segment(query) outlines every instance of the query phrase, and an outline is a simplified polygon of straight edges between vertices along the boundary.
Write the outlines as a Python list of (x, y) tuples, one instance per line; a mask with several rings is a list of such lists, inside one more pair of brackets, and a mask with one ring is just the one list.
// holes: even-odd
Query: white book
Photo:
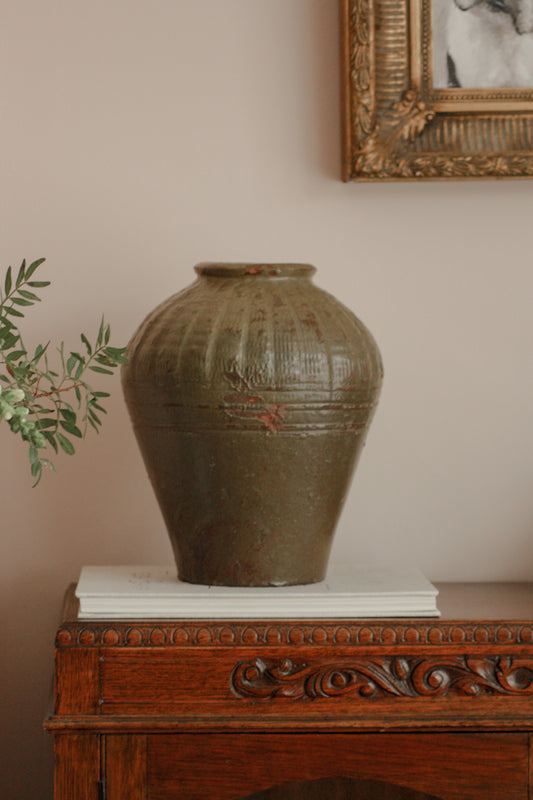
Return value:
[(174, 566), (83, 566), (76, 591), (80, 604), (79, 619), (332, 619), (434, 617), (441, 616), (436, 606), (437, 590), (416, 568), (383, 569), (358, 566), (343, 572), (332, 570), (324, 582), (297, 586), (267, 587), (235, 587), (198, 585), (178, 581)]

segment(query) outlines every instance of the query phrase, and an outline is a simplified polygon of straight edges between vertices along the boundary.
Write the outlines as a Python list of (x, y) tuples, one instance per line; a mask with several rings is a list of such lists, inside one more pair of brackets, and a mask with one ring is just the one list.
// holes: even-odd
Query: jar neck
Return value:
[(316, 272), (316, 268), (310, 264), (290, 263), (230, 263), (211, 262), (197, 264), (194, 269), (200, 277), (244, 278), (256, 277), (267, 278), (309, 278)]

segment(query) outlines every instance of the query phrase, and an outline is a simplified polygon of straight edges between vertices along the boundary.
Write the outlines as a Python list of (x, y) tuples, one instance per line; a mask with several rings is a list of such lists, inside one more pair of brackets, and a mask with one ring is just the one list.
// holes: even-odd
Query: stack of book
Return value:
[(296, 586), (248, 587), (206, 586), (179, 582), (174, 566), (84, 566), (75, 592), (80, 604), (79, 619), (86, 619), (331, 619), (440, 617), (436, 602), (438, 591), (416, 568), (406, 568), (398, 570), (357, 567), (342, 573), (334, 571), (321, 583)]

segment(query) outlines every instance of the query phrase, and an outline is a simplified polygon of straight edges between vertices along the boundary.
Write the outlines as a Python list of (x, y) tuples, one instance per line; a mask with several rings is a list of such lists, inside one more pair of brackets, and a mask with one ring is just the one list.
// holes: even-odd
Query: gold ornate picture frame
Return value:
[[(530, 86), (470, 88), (450, 84), (440, 76), (442, 58), (446, 57), (446, 68), (450, 67), (450, 56), (442, 52), (442, 31), (437, 27), (442, 10), (438, 3), (471, 3), (475, 0), (340, 0), (342, 52), (343, 126), (343, 181), (362, 181), (533, 177), (533, 75)], [(491, 5), (490, 11), (496, 18), (502, 0), (476, 0), (476, 6), (488, 1)], [(467, 11), (459, 10), (459, 24), (466, 18)], [(526, 33), (533, 45), (533, 33)]]

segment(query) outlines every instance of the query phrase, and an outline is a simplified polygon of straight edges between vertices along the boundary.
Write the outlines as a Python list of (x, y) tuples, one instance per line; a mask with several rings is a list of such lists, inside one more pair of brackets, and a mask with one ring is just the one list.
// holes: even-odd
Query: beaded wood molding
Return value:
[(341, 24), (343, 112), (343, 179), (364, 181), (524, 177), (533, 177), (533, 88), (511, 89), (461, 89), (433, 88), (432, 0), (340, 0)]
[(361, 622), (356, 624), (347, 622), (267, 622), (245, 621), (210, 623), (180, 621), (173, 623), (138, 624), (125, 622), (65, 622), (58, 630), (55, 643), (58, 648), (79, 647), (193, 647), (198, 646), (223, 647), (239, 645), (264, 647), (326, 645), (337, 646), (405, 646), (409, 647), (463, 645), (533, 646), (533, 625), (526, 623), (495, 623), (479, 624), (468, 622), (422, 622), (418, 619), (415, 625), (408, 622), (379, 624)]

